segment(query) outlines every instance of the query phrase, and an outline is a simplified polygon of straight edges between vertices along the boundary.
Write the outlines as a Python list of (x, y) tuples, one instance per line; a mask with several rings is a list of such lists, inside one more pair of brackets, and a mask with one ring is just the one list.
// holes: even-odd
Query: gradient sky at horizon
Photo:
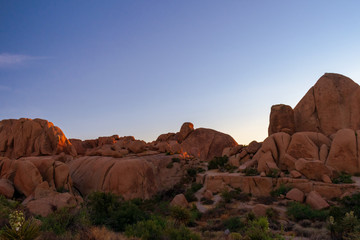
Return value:
[(160, 133), (177, 132), (182, 123), (188, 121), (193, 122), (195, 127), (212, 128), (229, 134), (239, 143), (246, 144), (253, 140), (263, 141), (266, 136), (271, 105), (283, 103), (293, 107), (324, 72), (336, 72), (347, 76), (360, 83), (360, 1), (345, 1), (324, 0), (314, 1), (241, 1), (229, 0), (223, 1), (207, 0), (191, 1), (139, 0), (105, 1), (15, 1), (0, 0), (0, 119), (28, 117), (47, 119), (62, 129), (68, 138), (88, 139), (116, 134), (122, 136), (131, 135), (147, 141), (155, 140)]

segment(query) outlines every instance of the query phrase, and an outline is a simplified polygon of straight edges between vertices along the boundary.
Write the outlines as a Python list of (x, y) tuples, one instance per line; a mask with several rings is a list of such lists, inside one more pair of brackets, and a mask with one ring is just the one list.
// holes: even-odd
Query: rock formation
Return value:
[(22, 157), (29, 156), (55, 155), (63, 152), (72, 155), (76, 155), (76, 151), (62, 132), (61, 129), (53, 125), (53, 123), (40, 119), (29, 119), (23, 118), (18, 120), (12, 119), (0, 121), (0, 156), (3, 156), (16, 159)]

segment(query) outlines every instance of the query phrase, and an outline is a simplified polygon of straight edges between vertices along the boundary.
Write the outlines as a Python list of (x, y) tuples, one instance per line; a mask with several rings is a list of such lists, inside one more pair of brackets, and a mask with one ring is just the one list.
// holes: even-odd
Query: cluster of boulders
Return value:
[[(94, 191), (111, 192), (122, 195), (125, 199), (138, 198), (149, 198), (155, 194), (173, 187), (186, 174), (186, 170), (196, 164), (209, 161), (216, 157), (225, 156), (229, 158), (228, 163), (237, 169), (234, 173), (218, 172), (213, 170), (198, 174), (197, 181), (204, 184), (203, 197), (209, 200), (216, 193), (227, 187), (238, 188), (255, 196), (268, 196), (270, 192), (284, 185), (292, 185), (292, 190), (282, 197), (296, 201), (305, 202), (318, 209), (328, 206), (326, 200), (347, 195), (359, 189), (353, 184), (332, 184), (333, 180), (343, 172), (353, 174), (360, 172), (360, 87), (349, 78), (336, 74), (325, 74), (308, 92), (294, 109), (286, 105), (274, 105), (271, 109), (269, 129), (269, 136), (261, 143), (254, 141), (247, 146), (237, 144), (231, 136), (211, 129), (201, 128), (195, 129), (192, 123), (187, 122), (182, 125), (179, 132), (162, 134), (155, 141), (148, 143), (130, 136), (120, 137), (116, 135), (91, 140), (67, 139), (61, 130), (50, 122), (39, 119), (0, 120), (0, 193), (8, 198), (22, 198), (24, 204), (33, 213), (45, 216), (58, 208), (76, 205), (82, 201), (82, 197)], [(183, 195), (179, 195), (172, 203), (179, 205), (188, 205)]]
[(205, 183), (207, 189), (216, 192), (227, 186), (241, 189), (246, 192), (261, 196), (267, 195), (282, 184), (288, 184), (295, 188), (287, 195), (291, 200), (296, 192), (296, 200), (303, 202), (306, 195), (306, 202), (317, 209), (329, 206), (324, 199), (344, 196), (359, 189), (353, 184), (332, 184), (333, 179), (344, 173), (353, 174), (360, 173), (360, 115), (360, 87), (350, 79), (338, 74), (325, 74), (307, 93), (294, 109), (286, 105), (274, 105), (271, 109), (269, 129), (269, 137), (265, 139), (263, 143), (252, 142), (248, 147), (240, 146), (224, 149), (223, 155), (229, 156), (229, 163), (237, 167), (240, 173), (252, 168), (258, 172), (260, 176), (244, 176), (247, 174), (207, 173), (200, 176), (199, 181)]
[(77, 139), (70, 139), (70, 140), (79, 155), (92, 156), (105, 156), (119, 158), (127, 156), (144, 156), (162, 153), (181, 154), (189, 155), (197, 157), (201, 160), (207, 161), (212, 159), (215, 156), (220, 156), (224, 148), (237, 145), (236, 141), (230, 136), (226, 134), (210, 129), (201, 128), (195, 129), (192, 123), (186, 121), (181, 127), (180, 131), (176, 133), (168, 133), (160, 135), (157, 140), (149, 143), (141, 140), (136, 140), (133, 136), (121, 137), (115, 135), (108, 137), (101, 137), (97, 139), (84, 141)]
[(22, 204), (28, 207), (29, 211), (35, 214), (45, 216), (57, 209), (66, 206), (76, 206), (78, 202), (82, 201), (81, 197), (78, 197), (73, 194), (72, 185), (72, 181), (70, 175), (69, 168), (65, 163), (56, 160), (61, 159), (61, 156), (52, 156), (48, 157), (26, 157), (16, 160), (3, 157), (0, 160), (0, 193), (9, 199), (23, 195), (25, 199)]

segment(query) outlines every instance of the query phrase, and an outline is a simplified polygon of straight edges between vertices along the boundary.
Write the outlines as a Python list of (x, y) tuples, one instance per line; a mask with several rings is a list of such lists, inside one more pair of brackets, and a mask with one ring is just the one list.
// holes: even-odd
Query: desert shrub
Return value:
[(195, 197), (195, 195), (194, 194), (203, 187), (203, 185), (198, 183), (193, 183), (189, 189), (187, 189), (184, 195), (188, 202), (191, 202), (199, 200)]
[(244, 172), (246, 176), (254, 176), (259, 175), (259, 173), (256, 168), (246, 168)]
[(129, 237), (133, 236), (136, 237), (140, 238), (143, 240), (156, 240), (161, 239), (161, 237), (166, 226), (166, 222), (164, 219), (158, 218), (152, 218), (152, 219), (140, 221), (135, 224), (126, 226), (125, 235)]
[(180, 162), (180, 159), (178, 158), (172, 158), (172, 162), (175, 163), (176, 162)]
[(199, 235), (190, 231), (189, 229), (184, 226), (179, 226), (181, 227), (169, 227), (166, 229), (165, 230), (165, 234), (164, 232), (165, 238), (163, 239), (176, 240), (199, 240), (201, 239)]
[(173, 166), (173, 162), (169, 162), (171, 163), (167, 164), (166, 168), (171, 169)]
[(344, 172), (342, 172), (338, 177), (333, 179), (332, 182), (336, 184), (347, 183), (352, 183), (354, 182), (351, 177), (352, 177), (351, 175)]
[(279, 217), (279, 213), (276, 209), (272, 208), (268, 208), (267, 210), (266, 208), (266, 216), (270, 221), (275, 222), (277, 221)]
[(90, 225), (89, 217), (85, 209), (66, 208), (62, 208), (50, 214), (46, 217), (39, 217), (42, 222), (41, 230), (45, 232), (52, 232), (56, 235), (63, 235), (68, 231), (75, 232), (81, 229)]
[(183, 224), (185, 225), (189, 223), (190, 221), (191, 216), (190, 211), (185, 208), (178, 206), (174, 206), (169, 210), (171, 211), (170, 215), (174, 220), (176, 225), (177, 224)]
[(3, 195), (0, 195), (0, 228), (4, 227), (7, 223), (8, 225), (8, 218), (9, 214), (19, 206), (19, 202), (11, 200), (6, 199)]
[(326, 210), (315, 210), (310, 207), (310, 206), (296, 202), (291, 202), (293, 203), (290, 203), (287, 209), (287, 215), (296, 221), (303, 220), (303, 219), (316, 220), (325, 221), (328, 216), (330, 211)]
[(211, 160), (210, 160), (208, 164), (208, 168), (209, 170), (212, 169), (217, 169), (221, 167), (225, 167), (224, 166), (228, 161), (228, 157), (226, 156), (222, 156), (224, 157), (215, 157)]
[(269, 177), (273, 178), (277, 178), (279, 176), (280, 172), (280, 170), (275, 168), (271, 168), (269, 172), (268, 172), (266, 176)]
[(133, 225), (127, 227), (125, 232), (126, 236), (130, 237), (134, 236), (142, 239), (143, 240), (159, 240), (163, 239), (172, 240), (200, 240), (200, 237), (196, 234), (191, 232), (189, 229), (182, 225), (183, 226), (176, 227), (172, 224), (164, 219), (157, 217), (159, 218), (153, 218), (148, 220), (140, 221)]
[(227, 219), (223, 222), (223, 224), (225, 228), (230, 230), (230, 232), (238, 232), (244, 228), (245, 226), (245, 225), (242, 221), (240, 217), (231, 217)]
[(17, 239), (26, 240), (32, 240), (39, 236), (40, 234), (40, 227), (34, 222), (30, 219), (26, 220), (24, 214), (21, 210), (16, 210), (9, 214), (9, 218), (10, 228), (9, 226), (5, 226), (5, 228), (1, 231), (0, 238), (4, 240), (19, 240)]
[(188, 170), (187, 168), (187, 173), (189, 177), (193, 178), (196, 177), (197, 171), (195, 168), (189, 168)]
[(260, 218), (250, 221), (246, 230), (245, 235), (251, 240), (267, 240), (284, 239), (280, 236), (272, 233), (269, 229), (269, 224), (268, 220), (264, 217), (260, 217)]
[(359, 238), (354, 238), (352, 237), (359, 236), (360, 236), (360, 220), (355, 216), (353, 211), (349, 211), (351, 212), (346, 213), (344, 217), (335, 221), (334, 217), (330, 216), (329, 222), (329, 226), (331, 233), (332, 238), (335, 239), (357, 239)]
[(274, 197), (282, 195), (286, 195), (288, 191), (289, 192), (292, 188), (292, 186), (282, 184), (279, 186), (280, 187), (270, 192), (270, 195)]
[(360, 193), (356, 193), (351, 196), (347, 196), (343, 198), (340, 202), (342, 206), (343, 212), (345, 215), (345, 212), (354, 211), (354, 213), (356, 216), (360, 216)]
[(89, 210), (90, 218), (94, 225), (104, 225), (116, 231), (124, 231), (127, 225), (131, 225), (139, 221), (144, 220), (148, 217), (146, 213), (139, 208), (134, 202), (130, 201), (125, 201), (121, 200), (115, 195), (111, 193), (93, 192), (89, 197), (87, 202), (87, 206)]
[(232, 240), (243, 240), (243, 238), (241, 234), (239, 233), (233, 232), (229, 234), (229, 239)]
[(231, 202), (235, 199), (235, 200), (244, 201), (248, 201), (250, 198), (249, 194), (243, 193), (238, 189), (232, 190), (230, 191), (226, 189), (224, 189), (221, 193), (222, 200), (226, 203), (230, 203)]

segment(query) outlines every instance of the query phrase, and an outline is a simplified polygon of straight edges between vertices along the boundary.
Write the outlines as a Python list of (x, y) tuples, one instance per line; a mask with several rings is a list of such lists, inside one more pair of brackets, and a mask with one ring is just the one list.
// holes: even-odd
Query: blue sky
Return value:
[(246, 144), (253, 140), (263, 141), (266, 136), (271, 105), (285, 103), (293, 107), (324, 72), (334, 72), (343, 74), (360, 83), (360, 1), (249, 1), (232, 0), (220, 1), (207, 0), (191, 1), (155, 1), (151, 0), (137, 1), (10, 1), (0, 0), (0, 119), (27, 117), (47, 119), (62, 129), (67, 137), (86, 139), (115, 134), (122, 136), (129, 135), (152, 142), (160, 133), (177, 132), (184, 121), (192, 121), (196, 127), (212, 128), (230, 134), (237, 142)]

